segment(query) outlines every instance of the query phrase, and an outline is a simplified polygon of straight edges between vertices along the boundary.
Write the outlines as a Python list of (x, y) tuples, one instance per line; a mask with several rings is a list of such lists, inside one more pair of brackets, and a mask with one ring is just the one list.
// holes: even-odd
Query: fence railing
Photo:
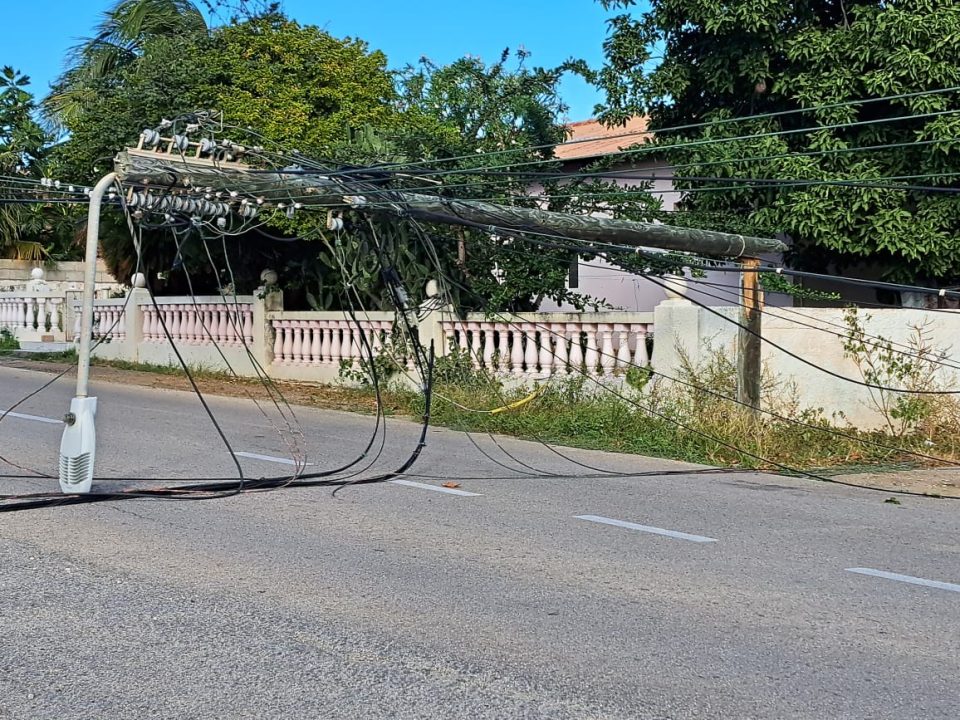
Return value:
[(253, 298), (249, 296), (225, 299), (217, 296), (189, 298), (156, 298), (157, 306), (140, 304), (139, 310), (142, 314), (143, 341), (157, 343), (167, 342), (167, 333), (175, 343), (206, 345), (220, 344), (231, 345), (251, 344), (254, 338), (253, 317)]
[[(223, 298), (219, 296), (151, 298), (146, 289), (136, 288), (125, 298), (96, 299), (94, 303), (93, 337), (106, 341), (96, 347), (96, 354), (138, 362), (163, 363), (178, 361), (170, 343), (182, 348), (188, 362), (217, 370), (227, 362), (255, 375), (262, 367), (287, 379), (337, 380), (342, 363), (354, 367), (367, 357), (366, 347), (409, 365), (411, 359), (396, 335), (396, 315), (391, 312), (368, 312), (353, 318), (342, 312), (284, 312), (280, 296)], [(476, 368), (525, 381), (582, 370), (597, 375), (618, 375), (633, 365), (648, 366), (654, 313), (530, 313), (493, 318), (474, 313), (462, 318), (445, 311), (423, 312), (411, 327), (424, 345), (432, 342), (438, 355), (461, 351)], [(0, 293), (0, 326), (16, 331), (18, 338), (78, 340), (82, 331), (79, 293), (31, 293)]]
[[(115, 298), (113, 299), (95, 300), (94, 304), (93, 325), (93, 337), (98, 339), (123, 340), (126, 336), (126, 298)], [(72, 339), (78, 342), (81, 332), (81, 301), (73, 301), (73, 315), (74, 319)]]
[(343, 360), (354, 362), (368, 355), (364, 349), (364, 335), (368, 347), (372, 348), (375, 354), (380, 352), (393, 329), (394, 317), (393, 313), (365, 313), (355, 322), (344, 313), (300, 312), (269, 313), (268, 322), (274, 337), (272, 348), (273, 362), (280, 365), (323, 365), (338, 367)]
[(56, 295), (42, 292), (16, 291), (8, 293), (0, 293), (0, 327), (8, 330), (19, 337), (29, 333), (41, 335), (49, 333), (62, 340), (63, 316), (65, 294)]
[(611, 313), (609, 319), (602, 313), (532, 313), (495, 321), (480, 314), (468, 315), (466, 319), (445, 317), (440, 322), (446, 341), (444, 346), (455, 348), (468, 356), (475, 367), (520, 376), (545, 376), (582, 370), (599, 375), (613, 375), (635, 365), (645, 367), (649, 364), (650, 354), (648, 344), (652, 338), (653, 313)]

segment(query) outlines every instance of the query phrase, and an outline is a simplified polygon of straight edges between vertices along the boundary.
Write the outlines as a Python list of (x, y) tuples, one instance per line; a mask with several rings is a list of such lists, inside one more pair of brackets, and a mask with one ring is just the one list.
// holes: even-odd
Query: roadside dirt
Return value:
[[(845, 483), (897, 492), (907, 492), (939, 497), (960, 498), (960, 467), (947, 468), (925, 468), (885, 472), (863, 472), (840, 475), (836, 478)], [(273, 381), (289, 404), (362, 413), (373, 413), (376, 409), (375, 401), (368, 392), (340, 386), (284, 381)], [(168, 374), (94, 365), (91, 369), (91, 381), (140, 386), (159, 389), (193, 390), (183, 374)], [(261, 383), (254, 379), (240, 379), (203, 376), (196, 379), (202, 393), (220, 396), (269, 400), (269, 395)], [(0, 365), (52, 374), (67, 371), (65, 378), (74, 376), (75, 365), (62, 362), (33, 360), (16, 357), (0, 358)], [(402, 414), (400, 404), (393, 404), (388, 393), (384, 398), (386, 414), (394, 415)]]

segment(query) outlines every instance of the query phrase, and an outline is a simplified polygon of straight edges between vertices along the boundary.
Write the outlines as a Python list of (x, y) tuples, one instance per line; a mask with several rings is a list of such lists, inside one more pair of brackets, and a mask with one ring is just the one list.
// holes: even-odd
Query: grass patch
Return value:
[(19, 343), (13, 334), (6, 328), (0, 329), (0, 352), (7, 352), (19, 349)]

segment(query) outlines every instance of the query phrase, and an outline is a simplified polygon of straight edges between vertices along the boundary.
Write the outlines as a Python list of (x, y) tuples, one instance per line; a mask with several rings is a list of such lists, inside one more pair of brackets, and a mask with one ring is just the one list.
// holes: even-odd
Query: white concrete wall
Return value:
[[(822, 408), (827, 417), (842, 414), (853, 425), (863, 428), (882, 427), (883, 419), (870, 400), (870, 390), (853, 382), (832, 376), (816, 368), (824, 368), (846, 378), (862, 382), (863, 377), (852, 359), (845, 357), (842, 345), (845, 334), (844, 310), (837, 308), (766, 308), (762, 318), (762, 336), (803, 359), (797, 359), (766, 342), (761, 346), (764, 367), (782, 381), (795, 384), (802, 407)], [(675, 378), (680, 372), (680, 348), (684, 349), (695, 365), (704, 362), (714, 350), (722, 350), (732, 358), (736, 357), (737, 328), (729, 319), (739, 320), (739, 307), (716, 308), (720, 316), (681, 300), (672, 300), (660, 304), (655, 311), (656, 342), (652, 363), (656, 371)], [(860, 311), (860, 322), (869, 336), (882, 337), (907, 346), (917, 325), (924, 325), (931, 346), (949, 353), (948, 362), (960, 366), (956, 344), (960, 338), (960, 312), (930, 312), (917, 309), (892, 308)], [(960, 390), (960, 371), (942, 369), (938, 378), (945, 382), (955, 382)], [(909, 353), (908, 347), (896, 347)]]
[[(7, 289), (18, 289), (31, 279), (31, 271), (37, 264), (33, 262), (9, 259), (0, 259), (0, 290)], [(84, 279), (84, 262), (65, 261), (42, 266), (46, 282), (53, 284), (75, 284), (81, 289)], [(97, 260), (96, 283), (97, 287), (119, 287), (120, 283), (108, 272), (103, 260)]]

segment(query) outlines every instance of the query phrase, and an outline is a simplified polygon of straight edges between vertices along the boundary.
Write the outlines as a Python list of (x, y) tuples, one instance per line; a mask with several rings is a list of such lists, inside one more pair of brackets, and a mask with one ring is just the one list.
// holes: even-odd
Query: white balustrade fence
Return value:
[[(342, 312), (283, 312), (281, 297), (274, 295), (266, 298), (162, 297), (153, 301), (144, 289), (135, 289), (127, 298), (95, 300), (93, 336), (103, 341), (95, 351), (103, 357), (158, 364), (180, 362), (170, 343), (179, 347), (185, 362), (213, 369), (227, 369), (225, 363), (245, 374), (255, 375), (264, 369), (286, 379), (338, 381), (342, 363), (357, 367), (368, 355), (367, 346), (376, 354), (410, 364), (412, 359), (395, 339), (396, 315), (391, 312), (372, 312), (353, 318)], [(599, 376), (623, 375), (631, 366), (648, 367), (654, 313), (603, 312), (593, 313), (528, 313), (495, 319), (479, 313), (460, 318), (450, 312), (435, 311), (418, 318), (414, 331), (425, 346), (433, 343), (439, 356), (460, 350), (476, 368), (513, 377), (522, 382), (581, 372)], [(0, 322), (21, 325), (41, 317), (48, 326), (63, 321), (56, 304), (45, 300), (41, 310), (35, 298), (29, 303), (0, 296)], [(69, 309), (74, 341), (80, 338), (80, 300), (70, 295)]]
[(62, 318), (65, 299), (64, 295), (54, 295), (47, 293), (17, 292), (0, 294), (0, 328), (4, 328), (17, 335), (23, 335), (25, 331), (34, 331), (40, 335), (47, 333), (58, 335), (62, 332)]
[(652, 336), (652, 313), (613, 314), (609, 319), (617, 319), (623, 322), (596, 322), (606, 317), (600, 313), (567, 314), (535, 313), (494, 321), (480, 315), (468, 315), (467, 320), (446, 316), (441, 322), (447, 348), (453, 348), (468, 356), (475, 367), (521, 376), (543, 377), (584, 371), (597, 375), (611, 375), (626, 371), (631, 366), (645, 367), (649, 365), (648, 338)]
[(388, 313), (366, 313), (355, 322), (343, 313), (277, 313), (271, 314), (269, 322), (273, 332), (273, 363), (280, 365), (324, 365), (338, 367), (343, 359), (353, 363), (368, 355), (363, 340), (377, 354), (381, 353), (392, 332), (394, 316)]
[(254, 338), (252, 298), (225, 299), (218, 297), (198, 297), (195, 301), (182, 298), (157, 298), (157, 308), (152, 303), (139, 305), (139, 310), (142, 314), (143, 341), (150, 343), (168, 343), (168, 334), (175, 343), (202, 345), (224, 344), (229, 345), (250, 345)]
[[(123, 340), (126, 336), (126, 310), (124, 297), (105, 300), (96, 300), (94, 304), (93, 325), (93, 337), (98, 339)], [(81, 303), (76, 300), (73, 304), (74, 325), (73, 330), (73, 340), (78, 342), (81, 332)]]

